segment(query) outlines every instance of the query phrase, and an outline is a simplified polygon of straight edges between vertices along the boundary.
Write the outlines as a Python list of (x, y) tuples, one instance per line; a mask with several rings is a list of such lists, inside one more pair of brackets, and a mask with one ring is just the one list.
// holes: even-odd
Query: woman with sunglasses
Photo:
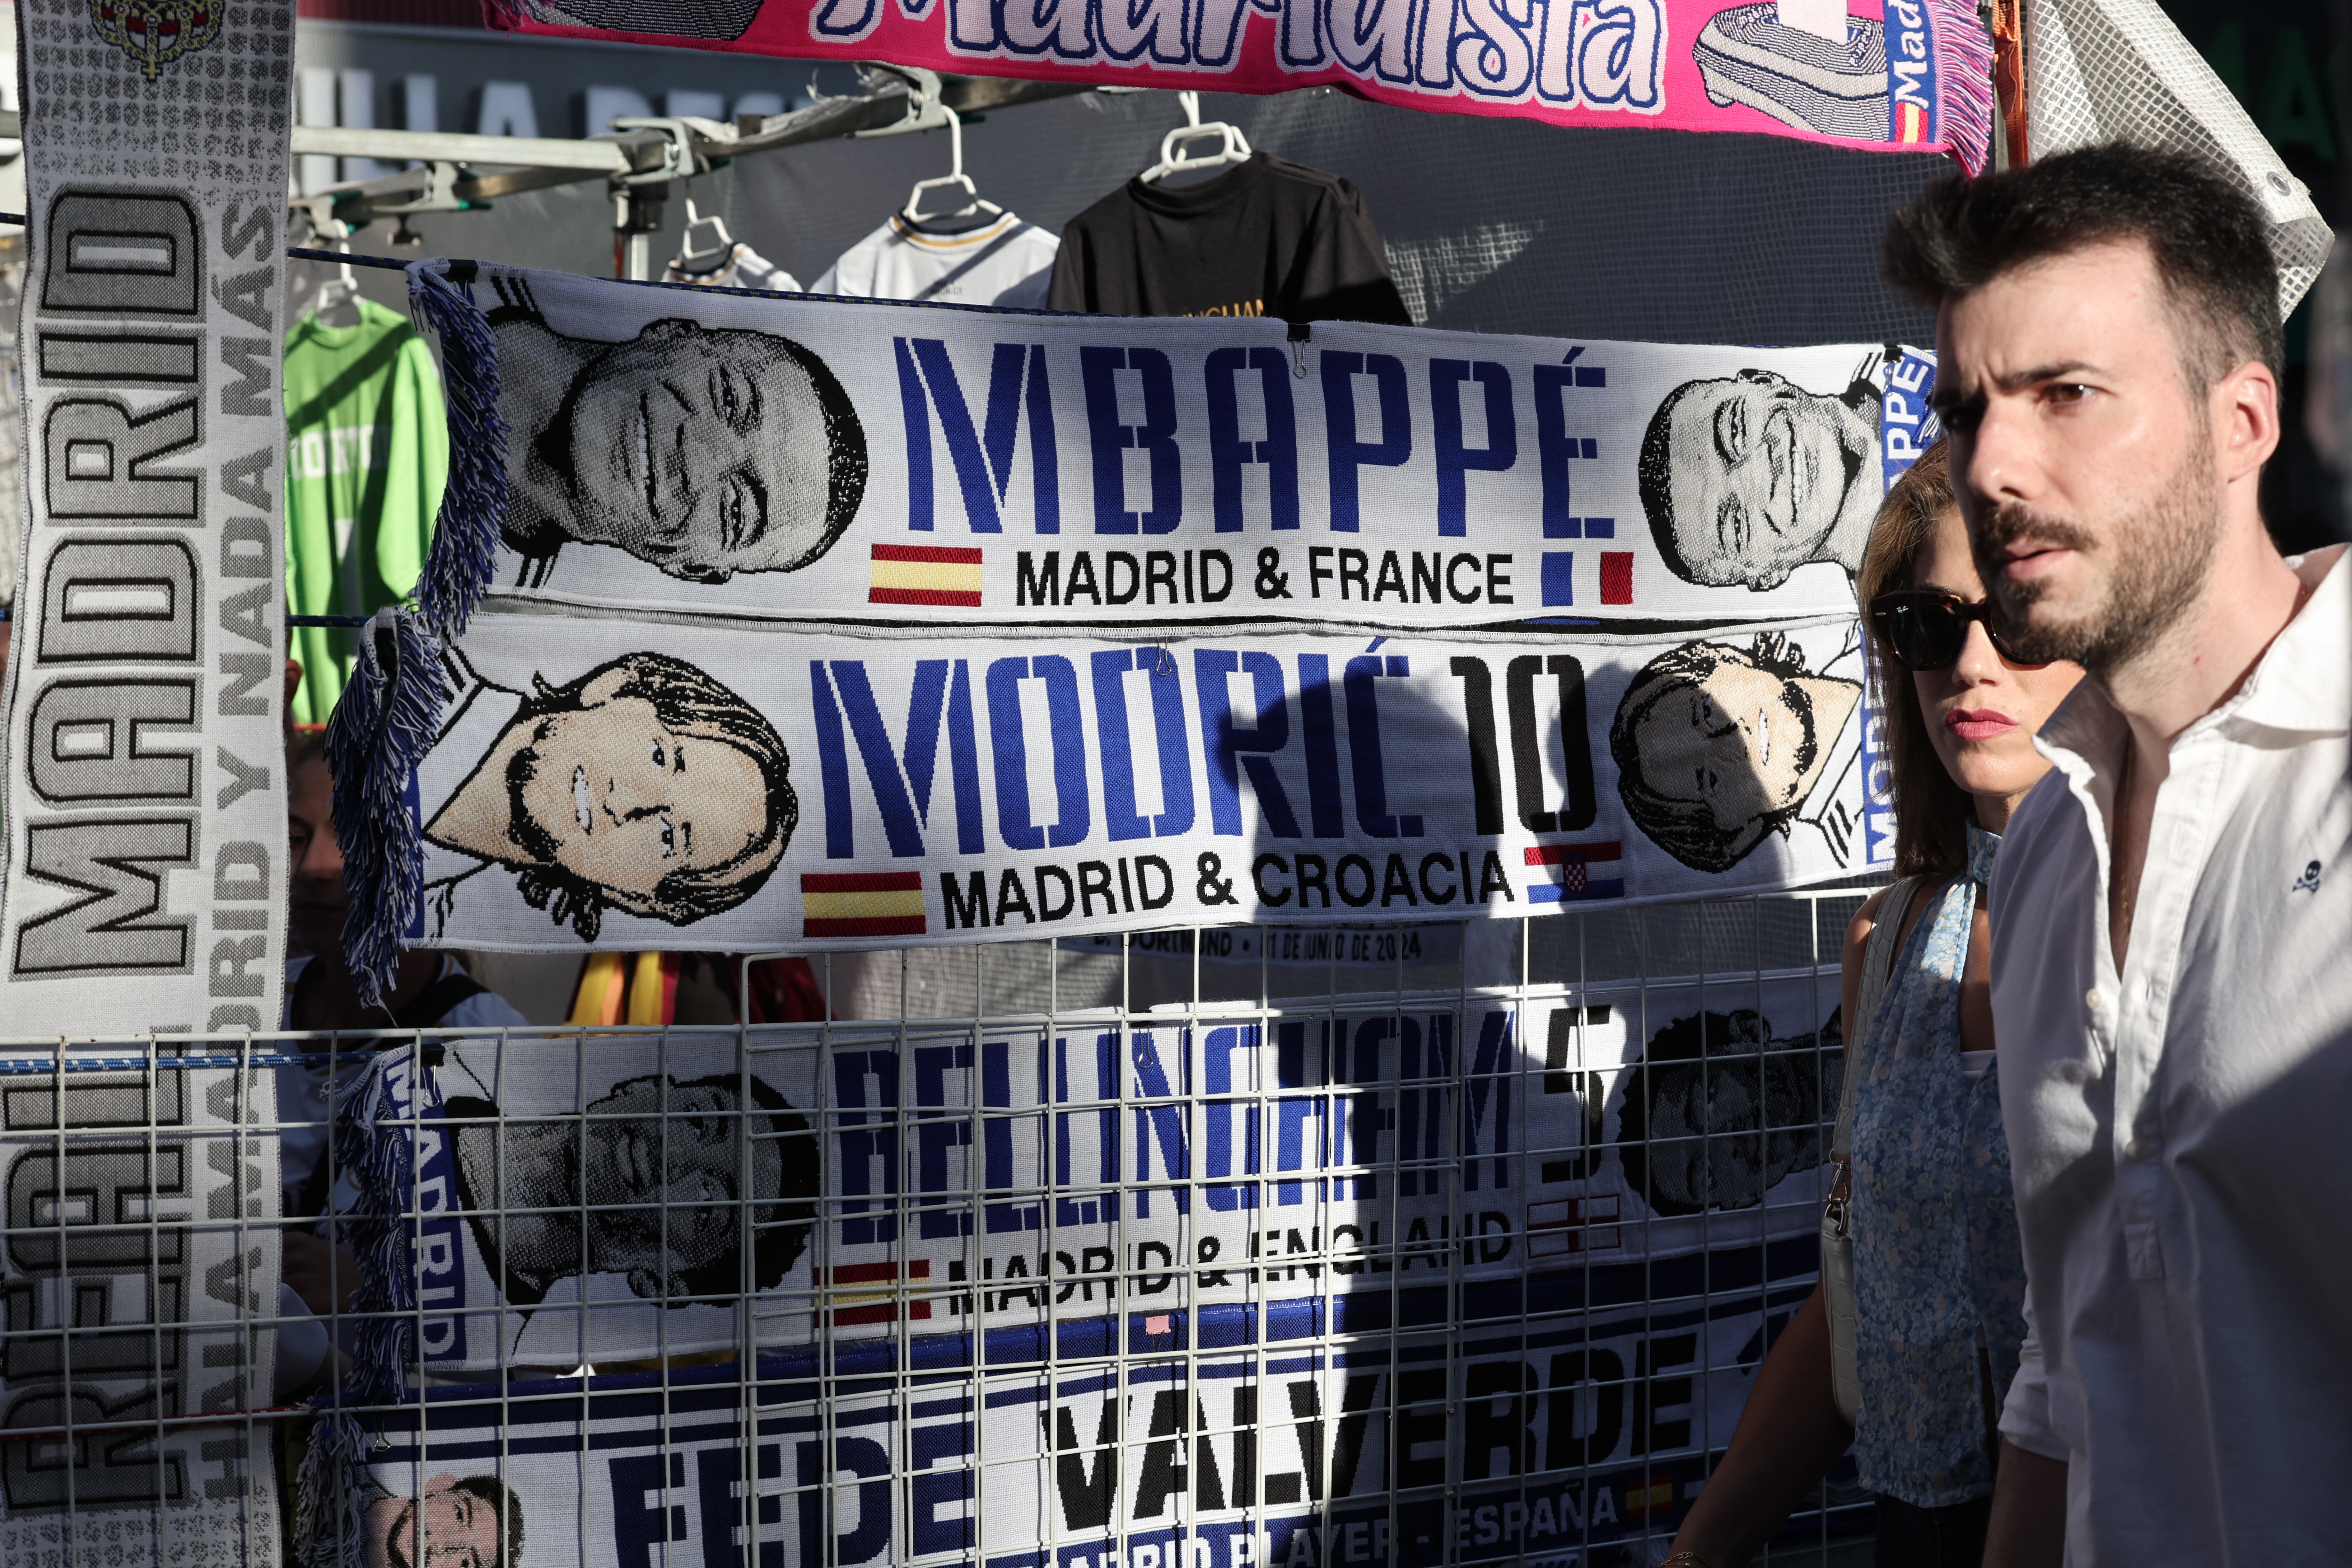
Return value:
[[(2025, 665), (2006, 658), (1990, 620), (1939, 442), (1886, 495), (1859, 574), (1885, 720), (1896, 819), (1897, 886), (1870, 898), (1850, 926), (1844, 949), (1843, 1016), (1854, 1017), (1868, 938), (1880, 919), (1900, 919), (1892, 970), (1864, 1038), (1848, 1037), (1846, 1071), (1857, 1073), (1850, 1179), (1860, 1413), (1849, 1427), (1833, 1396), (1829, 1320), (1818, 1289), (1780, 1335), (1759, 1372), (1735, 1436), (1675, 1541), (1674, 1568), (1731, 1568), (1747, 1562), (1852, 1444), (1862, 1480), (1878, 1500), (1878, 1563), (1906, 1568), (1978, 1568), (1990, 1511), (1999, 1406), (2015, 1370), (2022, 1330), (2023, 1269), (2000, 1108), (1989, 993), (1990, 932), (1981, 896), (2009, 815), (2049, 768), (2032, 736), (2082, 676), (2073, 664)], [(1898, 888), (1912, 891), (1906, 911), (1888, 908)]]

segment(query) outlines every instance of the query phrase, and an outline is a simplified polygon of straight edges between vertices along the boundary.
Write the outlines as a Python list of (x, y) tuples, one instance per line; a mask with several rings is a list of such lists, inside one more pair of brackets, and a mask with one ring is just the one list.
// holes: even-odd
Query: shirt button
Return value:
[(2084, 1000), (2086, 1006), (2095, 1013), (2105, 1011), (2107, 1005), (2107, 999), (2101, 989), (2095, 986), (2085, 992)]
[(2144, 1161), (2154, 1152), (2154, 1144), (2147, 1138), (2134, 1138), (2127, 1142), (2124, 1151), (2127, 1159), (2133, 1162)]

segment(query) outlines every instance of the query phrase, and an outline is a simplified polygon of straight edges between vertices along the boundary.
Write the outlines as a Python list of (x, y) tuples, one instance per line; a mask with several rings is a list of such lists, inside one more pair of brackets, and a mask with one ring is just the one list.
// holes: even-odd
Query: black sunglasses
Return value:
[(1994, 621), (1990, 600), (1970, 605), (1953, 595), (1932, 591), (1910, 591), (1884, 594), (1870, 602), (1869, 616), (1899, 663), (1914, 672), (1947, 669), (1956, 662), (1965, 645), (1968, 627), (1971, 621), (1982, 624), (1996, 653), (2011, 664), (2028, 664), (2014, 654)]

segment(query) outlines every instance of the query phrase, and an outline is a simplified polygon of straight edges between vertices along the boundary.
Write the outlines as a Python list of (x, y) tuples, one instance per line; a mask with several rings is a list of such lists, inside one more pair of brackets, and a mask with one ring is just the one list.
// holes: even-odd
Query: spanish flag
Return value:
[(978, 608), (982, 605), (982, 552), (979, 549), (877, 544), (872, 546), (870, 604), (965, 607)]
[(1675, 1505), (1676, 1487), (1672, 1476), (1651, 1477), (1648, 1486), (1630, 1485), (1624, 1489), (1624, 1514), (1629, 1519), (1672, 1509)]
[(1927, 116), (1920, 106), (1908, 102), (1902, 102), (1897, 105), (1899, 131), (1896, 140), (1904, 143), (1916, 144), (1927, 140)]
[(803, 938), (853, 938), (924, 935), (928, 928), (920, 874), (910, 871), (884, 873), (803, 874)]
[[(844, 1325), (898, 1321), (899, 1306), (896, 1290), (901, 1278), (898, 1264), (888, 1262), (842, 1265), (831, 1269), (835, 1323)], [(929, 1282), (929, 1261), (915, 1260), (906, 1268), (904, 1279), (915, 1283)], [(919, 1299), (905, 1302), (908, 1320), (928, 1320), (932, 1314), (930, 1300)], [(843, 1289), (842, 1286), (868, 1286), (866, 1289)], [(852, 1305), (848, 1303), (878, 1303), (871, 1305)]]

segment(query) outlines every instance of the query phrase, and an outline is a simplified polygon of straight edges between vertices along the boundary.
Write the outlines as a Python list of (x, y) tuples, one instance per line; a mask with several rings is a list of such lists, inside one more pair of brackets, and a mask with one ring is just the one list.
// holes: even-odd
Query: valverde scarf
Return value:
[[(381, 1564), (386, 1538), (421, 1562), (406, 1532), (498, 1528), (555, 1557), (630, 1562), (644, 1542), (761, 1539), (791, 1562), (888, 1562), (953, 1548), (999, 1557), (1117, 1531), (1171, 1563), (1184, 1510), (1256, 1507), (1256, 1521), (1200, 1529), (1222, 1563), (1235, 1531), (1288, 1535), (1312, 1503), (1358, 1499), (1334, 1528), (1385, 1512), (1384, 1492), (1445, 1477), (1444, 1405), (1399, 1430), (1393, 1468), (1379, 1410), (1423, 1397), (1419, 1360), (1326, 1350), (1324, 1336), (1507, 1320), (1507, 1336), (1466, 1336), (1459, 1354), (1553, 1390), (1512, 1419), (1549, 1458), (1516, 1466), (1472, 1447), (1466, 1481), (1588, 1465), (1516, 1522), (1531, 1549), (1611, 1537), (1672, 1499), (1733, 1428), (1767, 1316), (1790, 1311), (1810, 1289), (1815, 1190), (1841, 1053), (1809, 979), (1735, 985), (1593, 988), (1568, 1000), (1269, 1014), (1127, 1031), (1093, 1026), (941, 1032), (797, 1026), (732, 1036), (463, 1038), (389, 1056), (343, 1133), (362, 1177), (369, 1299), (400, 1331), (361, 1352), (411, 1396), (364, 1418), (347, 1554)], [(1690, 1380), (1687, 1474), (1643, 1456), (1661, 1439), (1612, 1393), (1633, 1371)], [(762, 1386), (748, 1399), (731, 1365), (581, 1384), (530, 1376), (740, 1347), (750, 1323)], [(1747, 1310), (1660, 1318), (1647, 1301), (1738, 1277), (1758, 1288)], [(1137, 1360), (1124, 1389), (1099, 1369), (1045, 1378), (1048, 1363), (1122, 1352)], [(749, 1446), (761, 1484), (756, 1519), (728, 1467)], [(887, 1392), (894, 1373), (929, 1389), (909, 1405)], [(1265, 1370), (1217, 1354), (1266, 1346)], [(1499, 1420), (1468, 1429), (1511, 1447)], [(1169, 1376), (1197, 1352), (1196, 1382)], [(1102, 1459), (1124, 1432), (1130, 1458)]]
[(1985, 160), (1991, 106), (1991, 47), (1974, 6), (1949, 0), (1841, 1), (1722, 0), (1454, 0), (1409, 5), (1381, 0), (1204, 0), (1093, 5), (1064, 0), (488, 0), (492, 20), (522, 30), (811, 58), (876, 60), (937, 70), (1130, 86), (1265, 93), (1328, 84), (1371, 100), (1431, 110), (1530, 118), (1567, 125), (1647, 125), (1693, 131), (1762, 132), (1849, 146), (1950, 153), (1974, 174)]

